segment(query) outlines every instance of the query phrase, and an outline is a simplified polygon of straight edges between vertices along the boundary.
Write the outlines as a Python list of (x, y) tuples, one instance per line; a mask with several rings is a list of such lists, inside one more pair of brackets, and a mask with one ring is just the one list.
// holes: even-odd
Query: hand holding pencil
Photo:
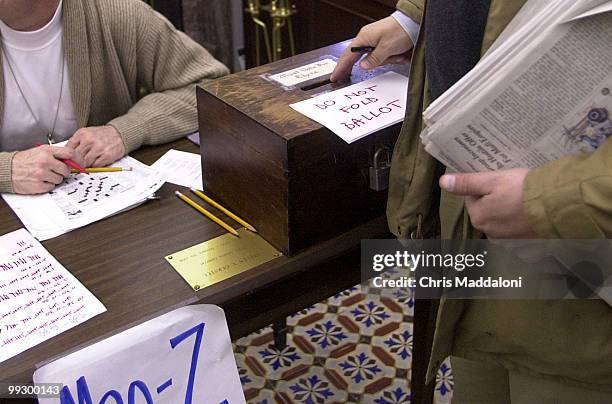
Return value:
[(20, 194), (38, 194), (51, 191), (57, 185), (63, 182), (64, 178), (68, 177), (71, 173), (71, 167), (67, 165), (64, 161), (69, 160), (73, 162), (81, 160), (81, 156), (73, 149), (68, 147), (60, 147), (45, 145), (18, 152), (14, 156), (11, 165), (11, 180), (13, 187), (13, 192)]

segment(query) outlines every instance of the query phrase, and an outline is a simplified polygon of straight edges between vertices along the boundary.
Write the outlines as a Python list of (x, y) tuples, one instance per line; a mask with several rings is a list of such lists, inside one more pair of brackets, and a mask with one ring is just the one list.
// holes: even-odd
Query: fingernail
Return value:
[(444, 190), (450, 192), (452, 192), (455, 186), (455, 182), (456, 180), (455, 176), (451, 175), (443, 175), (440, 179), (440, 187)]
[(360, 65), (362, 69), (367, 70), (372, 68), (372, 65), (370, 61), (366, 59), (367, 60), (362, 61)]

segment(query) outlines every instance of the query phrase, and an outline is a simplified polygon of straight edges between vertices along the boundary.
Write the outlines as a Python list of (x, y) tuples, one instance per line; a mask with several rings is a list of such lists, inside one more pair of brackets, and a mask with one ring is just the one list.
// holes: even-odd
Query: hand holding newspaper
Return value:
[(487, 53), (472, 70), (432, 104), (424, 113), (426, 128), (421, 135), (426, 150), (441, 162), (455, 170), (463, 172), (477, 172), (522, 167), (534, 168), (567, 155), (594, 152), (612, 133), (612, 1), (594, 0), (573, 1), (567, 0), (555, 0), (548, 2), (529, 0)]

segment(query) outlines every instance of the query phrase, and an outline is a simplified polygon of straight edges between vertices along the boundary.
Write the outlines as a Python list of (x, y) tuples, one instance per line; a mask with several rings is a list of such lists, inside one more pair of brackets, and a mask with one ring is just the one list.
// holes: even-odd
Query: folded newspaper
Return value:
[(612, 135), (612, 1), (592, 0), (555, 0), (551, 1), (529, 0), (478, 64), (465, 76), (428, 107), (424, 114), (426, 127), (421, 135), (426, 150), (437, 159), (454, 170), (464, 172), (475, 172), (520, 167), (536, 167), (568, 155), (593, 152)]

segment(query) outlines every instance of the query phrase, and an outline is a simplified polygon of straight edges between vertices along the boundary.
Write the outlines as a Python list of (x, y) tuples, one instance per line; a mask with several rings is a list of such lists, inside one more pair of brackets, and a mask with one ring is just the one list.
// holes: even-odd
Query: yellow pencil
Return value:
[(175, 194), (182, 200), (201, 213), (222, 227), (235, 236), (240, 237), (238, 232), (231, 227), (220, 219), (207, 210), (202, 207), (189, 198), (178, 191), (175, 191)]
[(249, 230), (253, 232), (258, 232), (255, 228), (247, 222), (236, 215), (206, 195), (202, 192), (192, 187), (191, 191), (199, 197), (211, 205), (220, 210), (228, 216), (236, 221)]
[[(132, 171), (132, 167), (94, 167), (90, 168), (85, 168), (85, 171), (89, 173), (98, 173), (111, 172)], [(75, 169), (72, 169), (71, 172), (74, 173), (79, 173), (79, 171)]]

